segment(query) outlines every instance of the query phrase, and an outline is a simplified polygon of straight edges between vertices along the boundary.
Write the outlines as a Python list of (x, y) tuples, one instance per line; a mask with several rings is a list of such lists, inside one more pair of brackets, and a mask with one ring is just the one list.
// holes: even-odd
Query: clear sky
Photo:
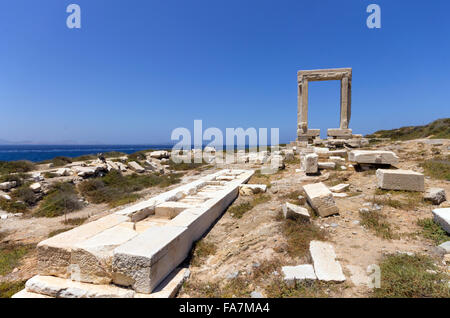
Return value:
[[(353, 67), (352, 117), (350, 125), (354, 132), (366, 134), (376, 130), (423, 124), (450, 115), (450, 1), (376, 0), (176, 0), (127, 1), (123, 0), (0, 0), (0, 139), (16, 141), (27, 140), (46, 142), (73, 141), (81, 143), (167, 143), (175, 127), (192, 128), (194, 119), (202, 119), (204, 127), (280, 128), (281, 143), (296, 139), (297, 99), (296, 75), (298, 70), (341, 67)], [(339, 81), (314, 83), (310, 84), (309, 113), (310, 128), (335, 128), (339, 126)], [(71, 3), (79, 4), (82, 11), (82, 29), (68, 29), (66, 25), (66, 7)], [(371, 3), (380, 4), (382, 29), (368, 29), (366, 7)]]

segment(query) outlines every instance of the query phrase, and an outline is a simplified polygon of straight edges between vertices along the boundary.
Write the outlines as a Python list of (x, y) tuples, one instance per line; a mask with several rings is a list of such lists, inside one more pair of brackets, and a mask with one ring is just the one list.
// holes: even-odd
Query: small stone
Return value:
[(228, 279), (232, 279), (236, 278), (239, 274), (239, 271), (234, 271), (230, 273), (229, 273), (226, 278)]
[(252, 291), (250, 295), (251, 297), (252, 298), (264, 298), (262, 294), (260, 292), (254, 291), (253, 292)]
[(450, 254), (450, 241), (448, 241), (443, 243), (438, 246), (440, 248), (444, 251), (444, 254)]
[(283, 208), (283, 214), (285, 218), (296, 219), (300, 218), (305, 220), (309, 220), (310, 216), (309, 211), (305, 208), (287, 202), (283, 205), (282, 210)]
[(446, 201), (446, 194), (444, 189), (440, 188), (431, 188), (427, 190), (424, 196), (424, 199), (428, 201), (431, 201), (433, 204), (438, 205), (443, 202)]

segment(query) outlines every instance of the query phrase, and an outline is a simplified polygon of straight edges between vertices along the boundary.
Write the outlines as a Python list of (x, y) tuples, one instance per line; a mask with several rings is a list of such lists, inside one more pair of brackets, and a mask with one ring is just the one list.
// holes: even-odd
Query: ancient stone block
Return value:
[(185, 259), (189, 252), (192, 242), (187, 235), (187, 227), (165, 226), (151, 228), (118, 247), (114, 250), (113, 267), (113, 282), (122, 286), (131, 286), (136, 291), (142, 293), (151, 293), (164, 278)]
[(317, 278), (313, 266), (309, 264), (303, 264), (305, 265), (291, 266), (283, 266), (282, 269), (283, 274), (283, 278), (287, 285), (293, 287), (297, 281), (308, 280), (316, 280)]
[(77, 282), (72, 281), (56, 277), (39, 275), (33, 277), (26, 282), (26, 290), (29, 292), (45, 295), (57, 298), (133, 298), (135, 293), (135, 292), (131, 290), (110, 285), (99, 285)]
[(302, 157), (302, 169), (308, 174), (314, 174), (318, 172), (318, 155), (314, 153), (310, 154), (306, 154), (306, 155)]
[(339, 213), (339, 210), (334, 200), (333, 196), (331, 192), (324, 184), (320, 182), (321, 183), (309, 184), (303, 187), (307, 197), (308, 202), (312, 207), (319, 215), (323, 217)]
[(376, 171), (377, 183), (378, 187), (382, 189), (391, 190), (419, 191), (424, 191), (424, 175), (420, 173), (409, 170), (399, 170), (379, 169)]
[(395, 153), (391, 151), (369, 150), (354, 150), (349, 152), (348, 160), (353, 162), (367, 164), (385, 164), (394, 165), (398, 163), (399, 158)]
[(95, 221), (84, 224), (69, 231), (64, 232), (41, 242), (37, 245), (38, 257), (38, 270), (41, 275), (52, 275), (66, 278), (71, 276), (71, 253), (72, 249), (75, 245), (84, 241), (107, 229), (129, 220), (129, 217), (112, 214)]
[(282, 207), (284, 217), (287, 218), (294, 219), (298, 219), (309, 220), (310, 218), (309, 211), (305, 208), (286, 202)]
[(145, 169), (140, 165), (136, 162), (134, 161), (130, 161), (132, 162), (128, 162), (128, 166), (133, 170), (139, 173), (141, 173), (145, 172)]
[(340, 264), (336, 259), (336, 255), (334, 249), (332, 245), (328, 243), (317, 241), (310, 241), (310, 254), (313, 262), (315, 273), (318, 279), (323, 281), (327, 281), (342, 282), (346, 280), (345, 276), (343, 273), (342, 268)]
[(120, 245), (130, 240), (138, 234), (138, 233), (132, 229), (134, 224), (130, 222), (125, 222), (130, 224), (132, 226), (124, 226), (124, 223), (121, 224), (106, 230), (80, 243), (76, 244), (72, 250), (71, 263), (72, 266), (77, 266), (78, 271), (77, 275), (72, 275), (72, 279), (84, 282), (98, 284), (109, 284), (112, 280), (112, 262), (114, 249)]

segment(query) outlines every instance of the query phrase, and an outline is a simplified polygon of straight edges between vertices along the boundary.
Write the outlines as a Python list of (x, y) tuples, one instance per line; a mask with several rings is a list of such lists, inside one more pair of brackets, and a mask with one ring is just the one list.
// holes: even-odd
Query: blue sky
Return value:
[[(167, 143), (175, 127), (193, 128), (193, 119), (202, 119), (204, 127), (280, 128), (280, 142), (294, 141), (296, 134), (297, 98), (296, 75), (297, 70), (342, 67), (353, 67), (352, 117), (350, 125), (354, 132), (366, 134), (375, 130), (427, 123), (437, 118), (450, 117), (450, 42), (449, 1), (364, 0), (278, 0), (162, 0), (158, 1), (48, 0), (0, 0), (0, 139), (17, 141), (26, 140), (45, 142), (74, 141), (82, 143)], [(334, 128), (339, 126), (339, 81), (314, 83), (310, 84), (309, 119), (311, 128)], [(80, 5), (82, 12), (82, 28), (78, 30), (66, 28), (66, 8), (71, 2)], [(368, 29), (366, 25), (366, 7), (371, 3), (379, 4), (382, 11), (382, 29)]]

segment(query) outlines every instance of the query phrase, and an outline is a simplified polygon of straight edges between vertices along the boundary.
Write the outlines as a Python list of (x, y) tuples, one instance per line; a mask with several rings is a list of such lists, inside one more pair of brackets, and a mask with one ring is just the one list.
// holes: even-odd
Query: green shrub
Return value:
[(20, 161), (0, 161), (0, 175), (14, 173), (20, 173), (32, 171), (35, 167), (34, 163), (33, 163), (29, 161), (24, 160)]
[(0, 283), (0, 298), (10, 298), (15, 294), (25, 288), (25, 285), (26, 281), (24, 280), (25, 281), (11, 282), (4, 282)]
[(70, 183), (65, 183), (61, 182), (53, 185), (49, 192), (44, 198), (35, 214), (37, 216), (50, 217), (54, 217), (66, 214), (80, 209), (83, 207), (83, 203), (79, 201), (76, 190), (74, 185)]
[(144, 175), (133, 174), (125, 176), (118, 171), (112, 169), (106, 176), (87, 180), (81, 183), (78, 187), (83, 196), (87, 197), (90, 202), (95, 203), (109, 203), (112, 207), (132, 202), (139, 198), (139, 196), (133, 193), (153, 186), (166, 187), (180, 182), (180, 174), (162, 175), (158, 174)]
[(431, 240), (437, 245), (438, 245), (447, 241), (450, 241), (450, 235), (447, 234), (446, 231), (441, 228), (441, 226), (434, 222), (435, 221), (431, 218), (427, 218), (429, 219), (422, 219), (417, 221), (417, 225), (421, 227), (422, 229), (421, 234), (426, 238)]

